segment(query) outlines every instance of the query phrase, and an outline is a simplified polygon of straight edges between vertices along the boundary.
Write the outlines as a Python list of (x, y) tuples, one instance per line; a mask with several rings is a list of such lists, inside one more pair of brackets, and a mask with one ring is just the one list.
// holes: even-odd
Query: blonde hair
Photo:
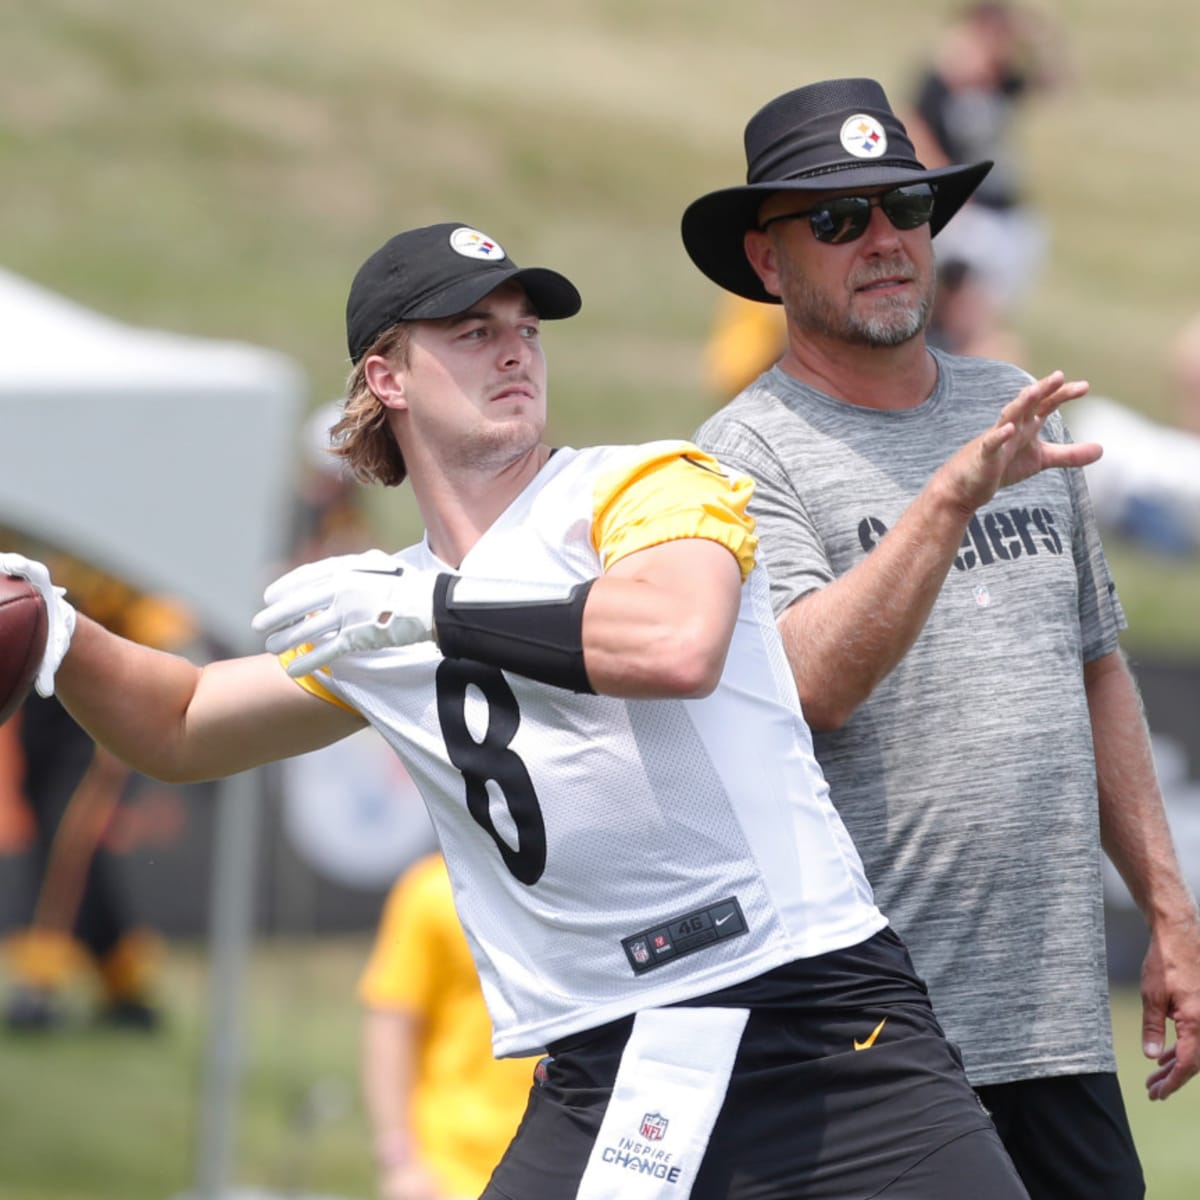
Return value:
[(366, 379), (364, 365), (369, 355), (383, 356), (399, 366), (407, 366), (411, 331), (406, 322), (400, 322), (382, 333), (360, 358), (348, 380), (342, 415), (329, 431), (331, 453), (342, 461), (355, 479), (364, 484), (378, 483), (388, 487), (402, 484), (406, 476), (406, 465), (387, 419), (387, 410), (371, 389)]

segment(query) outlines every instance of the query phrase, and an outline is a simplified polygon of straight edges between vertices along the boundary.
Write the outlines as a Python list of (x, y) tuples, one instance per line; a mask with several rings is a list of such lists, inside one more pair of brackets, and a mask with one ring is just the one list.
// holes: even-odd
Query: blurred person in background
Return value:
[(1024, 362), (1026, 352), (1022, 340), (1003, 320), (995, 298), (968, 261), (945, 256), (936, 263), (935, 289), (926, 332), (928, 346), (953, 354), (995, 359), (1020, 365)]
[(786, 326), (781, 309), (776, 305), (755, 302), (729, 293), (718, 296), (713, 320), (704, 349), (703, 366), (705, 379), (712, 391), (722, 400), (732, 397), (779, 360), (786, 348)]
[(1030, 201), (1016, 133), (1019, 111), (1031, 97), (1060, 88), (1070, 77), (1065, 41), (1057, 26), (1034, 6), (1005, 0), (984, 0), (966, 5), (945, 28), (914, 88), (911, 109), (903, 114), (918, 159), (931, 168), (962, 162), (991, 161), (994, 166), (942, 234), (938, 255), (970, 264), (1006, 316), (1028, 292), (1043, 266), (1048, 239), (1044, 220)]
[[(161, 1020), (155, 993), (162, 953), (161, 937), (136, 914), (120, 857), (105, 845), (108, 832), (137, 780), (130, 769), (91, 740), (56, 699), (31, 696), (0, 732), (0, 752), (7, 761), (3, 773), (11, 791), (8, 808), (23, 807), (29, 821), (29, 860), (23, 863), (17, 897), (19, 926), (5, 936), (4, 950), (10, 989), (3, 1015), (8, 1028), (23, 1032), (62, 1027), (69, 1017), (68, 993), (79, 974), (91, 974), (99, 992), (96, 1020), (104, 1026), (152, 1031)], [(197, 634), (189, 616), (176, 602), (142, 593), (73, 557), (22, 541), (52, 561), (55, 574), (70, 589), (80, 609), (111, 630), (146, 645), (181, 653), (193, 645)], [(15, 535), (5, 535), (5, 544), (19, 544)]]
[(458, 917), (444, 857), (434, 853), (415, 864), (399, 878), (388, 895), (370, 961), (360, 981), (359, 995), (363, 1008), (361, 1076), (382, 1200), (468, 1200), (481, 1194), (516, 1130), (528, 1099), (536, 1058), (494, 1058), (491, 1050), (490, 1023), (476, 969)]
[(1088, 468), (1087, 475), (1099, 522), (1108, 529), (1149, 552), (1168, 558), (1190, 558), (1200, 552), (1200, 316), (1198, 312), (1174, 335), (1167, 356), (1167, 386), (1174, 422), (1157, 422), (1136, 409), (1108, 397), (1090, 396), (1073, 411), (1067, 424), (1078, 439), (1100, 441), (1107, 447), (1103, 458)]
[(1116, 1075), (1105, 954), (1101, 845), (1116, 864), (1149, 925), (1151, 940), (1143, 971), (1143, 1051), (1157, 1063), (1146, 1084), (1151, 1099), (1166, 1099), (1200, 1069), (1200, 917), (1171, 842), (1138, 693), (1117, 641), (1124, 622), (1080, 470), (1102, 454), (1099, 444), (1071, 444), (1057, 408), (1087, 391), (1058, 372), (1036, 381), (1014, 365), (933, 350), (926, 339), (934, 286), (934, 242), (988, 172), (987, 162), (925, 168), (875, 80), (817, 82), (774, 99), (751, 118), (745, 133), (748, 184), (703, 195), (689, 206), (681, 223), (685, 248), (704, 275), (738, 295), (783, 305), (790, 335), (785, 356), (700, 428), (696, 443), (757, 482), (751, 502), (778, 620), (818, 759), (881, 903), (909, 944), (938, 1014), (1034, 1200), (1138, 1200), (1145, 1188)]

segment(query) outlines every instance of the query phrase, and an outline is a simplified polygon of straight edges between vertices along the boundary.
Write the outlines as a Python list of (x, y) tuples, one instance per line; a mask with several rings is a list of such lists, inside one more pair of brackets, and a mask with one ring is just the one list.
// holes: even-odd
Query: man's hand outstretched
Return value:
[(1049, 468), (1083, 467), (1101, 458), (1102, 448), (1098, 443), (1062, 444), (1043, 440), (1040, 435), (1048, 417), (1063, 404), (1086, 394), (1090, 385), (1085, 381), (1067, 381), (1061, 371), (1055, 371), (1022, 389), (1015, 398), (1002, 409), (994, 425), (960, 449), (947, 463), (948, 482), (964, 510), (973, 512), (992, 498), (997, 491)]

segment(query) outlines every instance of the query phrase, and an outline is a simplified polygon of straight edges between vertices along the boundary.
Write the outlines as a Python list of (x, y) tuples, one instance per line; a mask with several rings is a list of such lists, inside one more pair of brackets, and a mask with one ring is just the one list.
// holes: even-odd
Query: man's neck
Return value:
[(922, 334), (898, 346), (859, 346), (817, 337), (793, 338), (779, 365), (786, 373), (827, 395), (859, 406), (891, 411), (915, 408), (930, 396), (937, 382), (937, 367)]
[(466, 469), (457, 471), (410, 471), (410, 479), (433, 553), (449, 566), (457, 568), (478, 541), (537, 475), (552, 453), (548, 446), (539, 445), (517, 460), (497, 470)]

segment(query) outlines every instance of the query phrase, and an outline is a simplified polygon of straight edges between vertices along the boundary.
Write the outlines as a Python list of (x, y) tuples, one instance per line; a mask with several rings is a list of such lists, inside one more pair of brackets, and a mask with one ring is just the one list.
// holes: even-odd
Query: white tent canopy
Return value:
[(148, 590), (170, 592), (190, 606), (204, 628), (232, 649), (248, 649), (248, 620), (257, 607), (266, 573), (278, 564), (287, 544), (295, 438), (305, 381), (295, 364), (277, 353), (239, 343), (194, 338), (131, 327), (87, 309), (8, 272), (0, 271), (0, 522), (48, 541)]

